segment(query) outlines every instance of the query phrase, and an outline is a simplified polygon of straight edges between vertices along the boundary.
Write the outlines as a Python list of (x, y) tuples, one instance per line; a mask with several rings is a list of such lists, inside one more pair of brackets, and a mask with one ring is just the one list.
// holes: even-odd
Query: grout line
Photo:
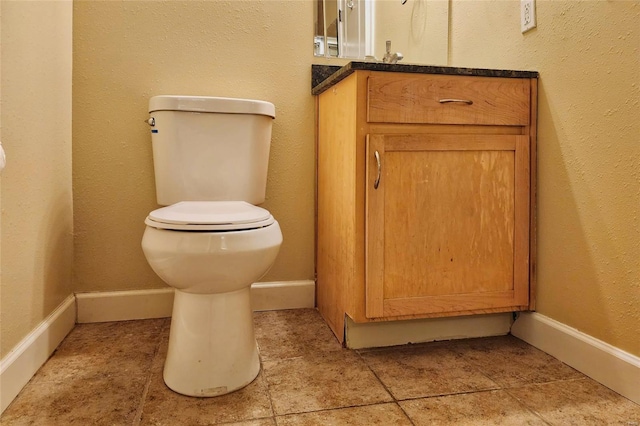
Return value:
[(506, 389), (506, 388), (502, 390), (508, 395), (515, 400), (522, 406), (527, 410), (538, 418), (540, 419), (546, 424), (551, 426), (552, 424), (544, 418), (544, 416), (532, 408), (530, 407), (523, 401), (515, 395), (509, 391), (517, 388), (512, 388)]
[(362, 355), (359, 351), (354, 351), (358, 356), (364, 364), (371, 372), (378, 381), (391, 397), (393, 399), (393, 403), (397, 406), (409, 421), (412, 426), (416, 426), (413, 420), (409, 415), (399, 403), (397, 398), (380, 378), (377, 374), (366, 361)]
[(424, 399), (440, 398), (447, 397), (453, 397), (463, 395), (467, 395), (479, 393), (486, 393), (499, 391), (504, 390), (497, 388), (492, 388), (488, 389), (484, 389), (465, 391), (456, 392), (439, 394), (430, 395), (426, 396), (410, 397), (399, 400), (399, 402), (412, 401)]
[(336, 411), (347, 409), (356, 408), (369, 407), (381, 405), (393, 404), (397, 405), (397, 401), (388, 401), (384, 402), (374, 402), (370, 403), (358, 404), (336, 407), (328, 408), (324, 408), (316, 410), (306, 411), (292, 412), (284, 414), (277, 415), (273, 416), (277, 419), (277, 418), (290, 416), (297, 415), (301, 415), (317, 413)]
[(134, 418), (131, 426), (139, 426), (142, 418), (144, 405), (149, 392), (150, 387), (154, 372), (153, 368), (155, 361), (159, 354), (160, 350), (160, 346), (162, 342), (162, 338), (168, 325), (165, 319), (165, 323), (161, 329), (158, 338), (153, 356), (150, 363), (148, 375)]
[(271, 393), (271, 388), (268, 380), (267, 379), (266, 370), (265, 372), (263, 357), (258, 343), (256, 340), (256, 344), (258, 345), (258, 352), (260, 364), (260, 374), (264, 375), (263, 379), (265, 384), (270, 408), (274, 421), (277, 425), (277, 421)]
[(398, 400), (395, 396), (382, 380), (380, 378), (378, 375), (370, 366), (359, 352), (356, 352), (356, 353), (364, 364), (374, 376), (382, 386), (385, 390), (391, 397), (396, 404)]
[(503, 390), (505, 386), (501, 383), (497, 381), (482, 369), (481, 366), (470, 362), (465, 361), (467, 365), (474, 369), (477, 372), (488, 380), (495, 384), (495, 386), (497, 387), (484, 390), (478, 390), (480, 391)]
[(570, 382), (579, 381), (591, 379), (587, 376), (583, 377), (579, 377), (563, 379), (551, 379), (544, 381), (540, 381), (525, 383), (521, 383), (513, 385), (508, 385), (502, 386), (502, 389), (506, 390), (510, 389), (514, 389), (532, 386), (546, 385), (551, 384), (565, 382)]
[(410, 425), (416, 426), (413, 420), (410, 416), (405, 410), (404, 407), (401, 406), (397, 400), (395, 403), (403, 413), (409, 421), (412, 424)]
[[(135, 426), (141, 425), (140, 424), (143, 412), (144, 405), (148, 394), (152, 378), (152, 372), (150, 372), (144, 387), (136, 413), (132, 425)], [(154, 358), (155, 360), (155, 355)]]

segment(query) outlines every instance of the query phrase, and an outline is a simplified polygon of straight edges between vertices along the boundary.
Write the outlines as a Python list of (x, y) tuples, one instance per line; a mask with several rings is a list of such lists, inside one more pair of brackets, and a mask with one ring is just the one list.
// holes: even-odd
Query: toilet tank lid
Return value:
[(275, 106), (271, 103), (266, 101), (247, 99), (218, 97), (198, 96), (166, 95), (159, 95), (151, 98), (149, 102), (149, 112), (160, 111), (177, 111), (200, 112), (222, 113), (239, 114), (256, 114), (269, 116), (275, 119)]

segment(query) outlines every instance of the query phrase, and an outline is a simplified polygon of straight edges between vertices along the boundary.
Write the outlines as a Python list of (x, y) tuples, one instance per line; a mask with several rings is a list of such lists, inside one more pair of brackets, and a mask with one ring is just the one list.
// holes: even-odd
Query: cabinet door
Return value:
[(366, 316), (370, 318), (445, 313), (474, 313), (522, 309), (528, 304), (529, 254), (529, 136), (499, 135), (462, 135), (369, 135), (367, 142), (366, 237)]

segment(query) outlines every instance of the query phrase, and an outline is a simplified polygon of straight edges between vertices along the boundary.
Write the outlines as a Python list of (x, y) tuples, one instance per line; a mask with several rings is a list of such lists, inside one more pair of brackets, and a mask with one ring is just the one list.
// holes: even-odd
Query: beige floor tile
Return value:
[(441, 343), (431, 343), (400, 347), (393, 347), (384, 349), (360, 352), (362, 357), (396, 399), (400, 400), (483, 390), (496, 389), (497, 385), (476, 369), (448, 349), (448, 345)]
[(34, 382), (45, 381), (57, 381), (82, 378), (87, 379), (94, 377), (99, 377), (106, 372), (113, 375), (135, 375), (148, 372), (150, 364), (157, 349), (161, 333), (167, 322), (166, 318), (150, 320), (133, 321), (92, 324), (80, 324), (75, 327), (48, 361), (38, 372), (34, 378)]
[[(416, 424), (537, 424), (535, 413), (552, 425), (632, 425), (640, 422), (640, 407), (518, 339), (503, 337), (378, 349), (355, 352), (342, 349), (316, 311), (309, 310), (256, 313), (256, 333), (262, 352), (263, 370), (257, 380), (243, 390), (217, 398), (192, 398), (177, 394), (167, 388), (162, 380), (162, 370), (167, 349), (170, 321), (166, 319), (78, 325), (0, 418), (1, 425), (36, 425), (53, 426), (74, 424), (137, 425), (137, 415), (143, 425), (195, 425), (222, 424), (241, 426), (377, 424), (404, 424), (408, 419), (379, 380), (384, 382)], [(486, 390), (505, 387), (501, 391)]]
[(162, 369), (154, 371), (142, 412), (141, 425), (151, 425), (156, 426), (165, 425), (169, 426), (180, 425), (211, 425), (220, 423), (239, 422), (269, 417), (273, 416), (266, 384), (262, 373), (248, 386), (235, 392), (222, 396), (210, 398), (198, 398), (181, 395), (170, 390), (164, 383), (162, 376)]
[(297, 309), (293, 310), (258, 312), (254, 314), (255, 332), (260, 349), (261, 359), (266, 360), (271, 360), (295, 357), (310, 353), (333, 351), (340, 351), (342, 347), (329, 328), (315, 309)]
[(0, 422), (3, 426), (26, 425), (61, 426), (72, 425), (128, 425), (133, 423), (144, 389), (146, 379), (144, 375), (126, 376), (105, 372), (101, 375), (95, 375), (91, 378), (69, 378), (59, 381), (30, 382), (2, 415)]
[(396, 403), (387, 403), (365, 406), (339, 409), (300, 414), (296, 414), (279, 417), (277, 419), (278, 426), (325, 426), (329, 425), (344, 426), (354, 425), (363, 426), (373, 426), (377, 425), (384, 426), (408, 426), (413, 425)]
[(348, 350), (343, 350), (282, 360), (264, 362), (264, 371), (276, 415), (299, 413), (320, 410), (378, 403), (391, 401), (392, 398), (356, 353)]
[(525, 386), (517, 389), (510, 389), (509, 392), (521, 402), (537, 412), (540, 416), (553, 425), (578, 425), (583, 426), (594, 425), (618, 425), (627, 426), (640, 424), (640, 406), (630, 401), (600, 384), (588, 378), (583, 379)]
[(445, 426), (454, 425), (459, 426), (502, 425), (506, 426), (517, 425), (546, 425), (546, 423), (509, 395), (504, 390), (490, 391), (404, 401), (398, 402), (416, 426), (426, 425), (431, 426)]
[(513, 387), (528, 384), (548, 382), (552, 381), (585, 378), (582, 374), (549, 355), (522, 341), (512, 336), (503, 336), (490, 338), (471, 339), (452, 342), (451, 347), (462, 358), (471, 363), (502, 387)]

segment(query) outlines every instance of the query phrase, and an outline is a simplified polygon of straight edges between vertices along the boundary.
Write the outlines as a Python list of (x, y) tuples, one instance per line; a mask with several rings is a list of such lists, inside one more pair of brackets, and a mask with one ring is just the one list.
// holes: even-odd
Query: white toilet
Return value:
[(264, 202), (272, 126), (275, 115), (274, 104), (262, 101), (240, 99), (186, 96), (154, 96), (149, 101), (157, 202), (165, 207), (152, 211), (145, 220), (146, 227), (142, 241), (143, 251), (151, 267), (175, 292), (168, 351), (163, 376), (168, 387), (181, 394), (204, 397), (222, 395), (241, 388), (252, 382), (259, 372), (260, 366), (254, 333), (250, 294), (250, 286), (267, 272), (276, 259), (282, 240), (279, 224), (268, 211), (255, 205)]

